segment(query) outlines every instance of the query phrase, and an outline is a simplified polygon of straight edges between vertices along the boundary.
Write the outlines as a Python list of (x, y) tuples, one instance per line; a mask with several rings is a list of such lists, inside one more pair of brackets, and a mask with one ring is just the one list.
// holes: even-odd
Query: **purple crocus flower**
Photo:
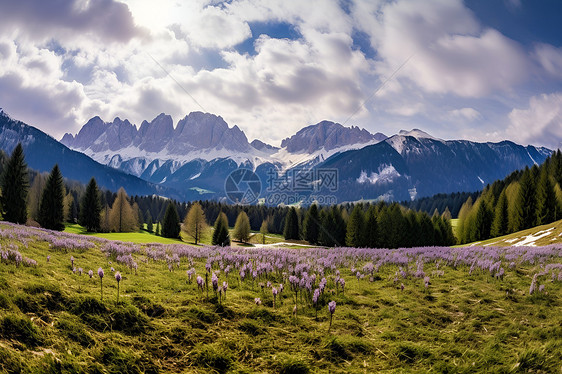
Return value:
[(47, 261), (49, 264), (51, 256), (49, 254), (47, 257)]
[(336, 302), (332, 300), (332, 301), (329, 302), (328, 305), (329, 312), (332, 314), (335, 312), (336, 308)]
[(98, 276), (101, 278), (103, 278), (104, 274), (104, 272), (102, 268), (100, 267), (98, 270)]
[(116, 272), (115, 274), (115, 278), (118, 283), (121, 281), (122, 277), (120, 273), (121, 272)]
[(260, 306), (262, 302), (260, 298), (255, 298), (254, 300), (255, 304), (259, 306), (259, 304)]
[(89, 270), (88, 273), (88, 274), (90, 278), (90, 280), (93, 276), (93, 270)]

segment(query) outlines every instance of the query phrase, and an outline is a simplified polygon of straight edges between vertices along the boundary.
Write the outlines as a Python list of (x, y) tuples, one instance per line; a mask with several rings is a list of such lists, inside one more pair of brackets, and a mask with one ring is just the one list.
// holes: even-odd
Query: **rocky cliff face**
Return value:
[(286, 148), (288, 152), (295, 153), (312, 153), (323, 148), (329, 150), (348, 145), (366, 143), (384, 140), (387, 137), (380, 133), (374, 134), (369, 133), (367, 130), (356, 127), (345, 127), (340, 124), (328, 121), (323, 121), (315, 125), (305, 127), (289, 138), (284, 139), (281, 144), (281, 148)]

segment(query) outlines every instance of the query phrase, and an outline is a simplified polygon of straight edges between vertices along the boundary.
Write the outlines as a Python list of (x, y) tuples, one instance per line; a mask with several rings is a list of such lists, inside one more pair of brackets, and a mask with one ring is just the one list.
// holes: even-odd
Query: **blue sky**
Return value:
[(439, 138), (484, 141), (512, 140), (520, 143), (557, 147), (562, 146), (562, 35), (557, 25), (562, 3), (554, 0), (529, 1), (517, 0), (424, 0), (306, 0), (235, 0), (224, 2), (209, 0), (161, 0), (156, 6), (152, 0), (72, 0), (52, 3), (38, 0), (0, 1), (0, 107), (13, 116), (34, 125), (59, 139), (66, 132), (76, 133), (89, 118), (98, 115), (108, 121), (118, 116), (139, 124), (165, 111), (177, 122), (191, 111), (205, 111), (220, 115), (232, 126), (238, 125), (250, 139), (258, 138), (275, 145), (305, 126), (326, 119), (391, 135), (402, 129), (420, 128)]

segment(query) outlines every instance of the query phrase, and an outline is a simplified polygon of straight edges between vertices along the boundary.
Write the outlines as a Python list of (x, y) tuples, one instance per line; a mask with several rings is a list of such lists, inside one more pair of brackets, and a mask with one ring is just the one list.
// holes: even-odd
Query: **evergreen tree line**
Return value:
[(429, 214), (433, 214), (437, 210), (441, 215), (447, 211), (450, 211), (450, 218), (458, 218), (458, 215), (463, 204), (467, 201), (469, 197), (474, 201), (478, 198), (481, 192), (457, 192), (448, 194), (442, 193), (429, 197), (424, 197), (410, 201), (405, 201), (400, 204), (413, 210), (426, 212)]
[(430, 217), (426, 212), (415, 212), (396, 203), (389, 204), (382, 202), (375, 205), (369, 204), (361, 204), (337, 206), (318, 208), (315, 204), (308, 208), (304, 215), (304, 220), (300, 220), (296, 209), (292, 207), (287, 215), (284, 232), (285, 239), (303, 239), (312, 244), (317, 244), (325, 246), (340, 246), (382, 248), (391, 248), (440, 245), (452, 245), (456, 243), (449, 219), (437, 214)]
[(508, 234), (533, 227), (550, 223), (562, 218), (562, 155), (559, 149), (548, 157), (542, 165), (530, 167), (514, 172), (504, 179), (487, 186), (482, 193), (475, 201), (471, 197), (464, 203), (459, 213), (458, 237), (461, 243), (466, 243), (483, 240)]

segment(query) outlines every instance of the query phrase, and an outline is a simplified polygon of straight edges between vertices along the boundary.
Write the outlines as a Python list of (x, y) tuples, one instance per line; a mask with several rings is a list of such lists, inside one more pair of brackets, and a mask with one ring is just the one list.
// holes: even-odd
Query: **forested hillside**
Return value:
[(459, 224), (457, 232), (461, 243), (466, 243), (483, 240), (504, 235), (537, 226), (547, 224), (562, 218), (562, 155), (559, 149), (541, 165), (514, 172), (503, 180), (497, 181), (485, 188), (481, 195), (474, 202), (471, 197), (464, 203), (459, 213)]

